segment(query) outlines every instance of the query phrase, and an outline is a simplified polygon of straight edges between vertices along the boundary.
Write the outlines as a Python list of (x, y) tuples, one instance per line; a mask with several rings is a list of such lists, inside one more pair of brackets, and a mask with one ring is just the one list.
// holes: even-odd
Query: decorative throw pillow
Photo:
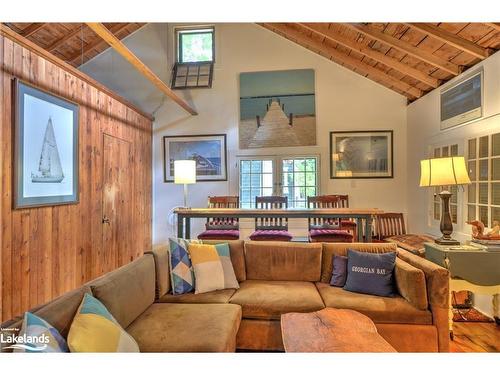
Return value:
[(330, 285), (339, 287), (343, 287), (345, 285), (347, 276), (347, 256), (340, 256), (334, 255), (332, 260), (333, 266), (332, 276), (331, 278)]
[(170, 270), (172, 289), (172, 294), (184, 294), (194, 290), (195, 283), (193, 269), (188, 250), (188, 245), (191, 243), (202, 243), (198, 240), (190, 240), (179, 238), (169, 238)]
[(396, 252), (381, 253), (383, 254), (360, 252), (348, 248), (347, 255), (348, 260), (347, 277), (344, 289), (349, 291), (381, 296), (391, 297), (395, 295), (395, 290), (393, 273), (396, 259)]
[(224, 272), (222, 264), (215, 245), (199, 244), (190, 243), (189, 246), (189, 251), (194, 271), (196, 281), (195, 286), (195, 294), (209, 292), (211, 291), (224, 289)]
[(223, 267), (224, 279), (224, 289), (232, 288), (239, 289), (239, 284), (236, 278), (232, 262), (231, 263), (229, 243), (222, 243), (220, 244), (215, 244), (215, 247), (218, 254)]
[(17, 338), (17, 341), (10, 346), (15, 353), (64, 353), (69, 351), (66, 341), (60, 334), (57, 329), (41, 318), (29, 312), (25, 312), (21, 329)]
[(72, 322), (68, 336), (68, 345), (71, 352), (139, 352), (139, 347), (135, 340), (124, 330), (101, 302), (90, 294), (86, 293)]

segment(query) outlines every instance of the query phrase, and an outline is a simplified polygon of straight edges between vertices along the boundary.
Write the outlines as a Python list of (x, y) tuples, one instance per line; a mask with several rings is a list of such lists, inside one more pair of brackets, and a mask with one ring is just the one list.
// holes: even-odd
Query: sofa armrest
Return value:
[(415, 267), (399, 258), (396, 258), (395, 275), (396, 284), (399, 294), (405, 298), (408, 302), (418, 309), (425, 310), (428, 308), (428, 301), (426, 284), (425, 273), (420, 269)]

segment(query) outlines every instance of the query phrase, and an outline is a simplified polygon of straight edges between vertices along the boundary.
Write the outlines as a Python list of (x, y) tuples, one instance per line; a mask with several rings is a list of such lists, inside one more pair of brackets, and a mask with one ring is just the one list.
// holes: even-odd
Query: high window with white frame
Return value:
[(468, 139), (468, 148), (467, 155), (469, 175), (472, 183), (467, 188), (467, 218), (469, 221), (474, 220), (481, 220), (486, 227), (492, 227), (494, 221), (500, 221), (500, 133), (497, 133), (474, 138)]
[(291, 156), (289, 157), (265, 157), (243, 158), (239, 160), (239, 179), (240, 185), (239, 190), (241, 208), (251, 208), (255, 207), (255, 196), (261, 196), (282, 195), (288, 197), (288, 207), (302, 208), (307, 206), (307, 197), (318, 195), (319, 193), (318, 185), (319, 181), (319, 158), (315, 156)]

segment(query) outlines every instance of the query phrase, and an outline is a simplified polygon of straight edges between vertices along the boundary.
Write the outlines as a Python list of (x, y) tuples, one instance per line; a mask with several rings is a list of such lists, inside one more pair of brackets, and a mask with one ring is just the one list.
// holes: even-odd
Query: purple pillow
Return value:
[(343, 289), (348, 291), (362, 293), (387, 297), (391, 297), (395, 295), (395, 291), (393, 271), (395, 266), (396, 256), (396, 252), (380, 253), (367, 253), (348, 249), (347, 254), (347, 278)]
[(345, 285), (347, 274), (347, 256), (340, 256), (334, 255), (332, 259), (333, 267), (332, 276), (330, 282), (331, 286), (343, 287)]

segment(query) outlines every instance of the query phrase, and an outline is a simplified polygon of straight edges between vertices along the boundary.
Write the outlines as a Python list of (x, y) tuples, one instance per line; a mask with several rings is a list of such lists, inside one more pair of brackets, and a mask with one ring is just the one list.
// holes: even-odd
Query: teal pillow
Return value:
[(10, 346), (14, 352), (21, 353), (65, 353), (69, 351), (66, 341), (61, 335), (56, 328), (55, 328), (43, 319), (29, 312), (25, 312), (24, 318), (21, 329), (15, 343)]

